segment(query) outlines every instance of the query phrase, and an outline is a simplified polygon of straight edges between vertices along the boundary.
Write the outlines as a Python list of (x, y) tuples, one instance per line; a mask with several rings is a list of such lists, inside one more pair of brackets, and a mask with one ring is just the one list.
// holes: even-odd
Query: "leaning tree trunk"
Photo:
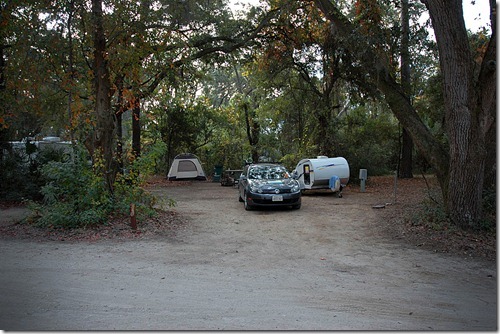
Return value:
[[(482, 194), (486, 156), (489, 149), (486, 143), (496, 118), (496, 12), (491, 10), (492, 34), (489, 45), (480, 66), (479, 75), (474, 73), (474, 60), (469, 49), (468, 38), (463, 19), (462, 4), (460, 0), (423, 0), (429, 10), (439, 48), (445, 100), (446, 124), (450, 148), (447, 152), (439, 141), (435, 139), (409, 102), (401, 86), (394, 80), (389, 66), (388, 55), (374, 49), (368, 44), (361, 45), (352, 42), (346, 46), (355, 54), (361, 46), (365, 57), (360, 60), (370, 79), (383, 94), (392, 111), (411, 136), (416, 146), (435, 170), (440, 184), (448, 213), (455, 224), (461, 226), (477, 226), (482, 217)], [(362, 36), (352, 36), (356, 30), (352, 23), (328, 0), (315, 0), (316, 4), (335, 27), (336, 33), (346, 39), (363, 41)], [(490, 6), (495, 7), (495, 0), (490, 0)]]
[(367, 85), (371, 85), (375, 87), (384, 94), (385, 101), (387, 102), (395, 116), (410, 135), (416, 147), (424, 156), (434, 169), (438, 177), (443, 194), (445, 194), (446, 190), (448, 175), (448, 153), (437, 139), (433, 136), (411, 104), (401, 85), (394, 78), (391, 74), (391, 68), (388, 54), (383, 54), (381, 50), (375, 50), (369, 42), (365, 41), (363, 36), (356, 33), (357, 29), (330, 0), (314, 0), (317, 6), (332, 24), (333, 30), (342, 40), (357, 41), (357, 43), (351, 42), (344, 45), (352, 55), (361, 54), (365, 55), (359, 61), (366, 72)]
[[(440, 64), (443, 77), (443, 89), (445, 105), (445, 120), (450, 150), (450, 165), (447, 197), (445, 202), (447, 211), (453, 222), (463, 227), (477, 227), (482, 217), (482, 197), (487, 153), (486, 136), (495, 119), (496, 89), (495, 82), (496, 77), (495, 64), (490, 68), (485, 68), (485, 62), (495, 59), (496, 53), (494, 30), (488, 50), (484, 60), (480, 75), (474, 74), (475, 61), (471, 53), (468, 37), (463, 17), (462, 0), (429, 0), (424, 1), (429, 11), (434, 29), (440, 57)], [(488, 91), (492, 94), (483, 95)]]
[(95, 150), (95, 154), (99, 154), (103, 160), (102, 169), (102, 173), (108, 190), (112, 193), (115, 174), (113, 167), (113, 145), (115, 125), (113, 111), (111, 105), (111, 88), (109, 72), (106, 57), (106, 39), (103, 26), (103, 19), (102, 0), (92, 0), (92, 10), (94, 37), (94, 59), (93, 66), (95, 98), (96, 127), (93, 140)]
[[(410, 32), (409, 15), (409, 5), (408, 0), (401, 0), (401, 22), (402, 26), (401, 45), (401, 84), (406, 96), (408, 96), (408, 103), (411, 104), (410, 94), (411, 96), (411, 73), (410, 64), (409, 41)], [(413, 178), (413, 141), (407, 130), (404, 127), (402, 132), (401, 163), (399, 167), (398, 174), (399, 178)]]

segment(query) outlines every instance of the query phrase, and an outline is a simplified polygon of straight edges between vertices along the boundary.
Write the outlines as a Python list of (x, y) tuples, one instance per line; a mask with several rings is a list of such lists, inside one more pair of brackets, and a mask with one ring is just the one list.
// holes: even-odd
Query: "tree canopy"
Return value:
[[(22, 1), (1, 1), (0, 26), (0, 139), (4, 148), (9, 141), (53, 135), (84, 144), (94, 164), (99, 163), (109, 191), (113, 193), (117, 174), (123, 170), (123, 166), (148, 153), (159, 142), (164, 150), (157, 161), (156, 172), (164, 174), (173, 156), (186, 151), (197, 153), (209, 171), (215, 164), (237, 169), (247, 160), (265, 159), (282, 162), (292, 169), (301, 158), (322, 155), (347, 157), (354, 176), (360, 167), (379, 174), (392, 172), (400, 166), (403, 131), (416, 146), (415, 168), (435, 173), (439, 180), (447, 213), (456, 224), (463, 227), (477, 227), (483, 219), (484, 196), (496, 187), (496, 4), (490, 0), (489, 26), (477, 31), (466, 31), (461, 0), (446, 1), (434, 0), (417, 1), (359, 0), (348, 1), (312, 0), (301, 1), (268, 0), (235, 14), (227, 1), (118, 0)], [(429, 14), (430, 20), (421, 20), (423, 12)]]

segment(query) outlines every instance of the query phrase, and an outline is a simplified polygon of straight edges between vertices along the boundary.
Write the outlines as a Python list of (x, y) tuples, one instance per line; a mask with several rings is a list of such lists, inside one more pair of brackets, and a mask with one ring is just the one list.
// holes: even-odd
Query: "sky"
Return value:
[[(465, 23), (467, 28), (473, 32), (476, 32), (480, 27), (485, 26), (489, 26), (489, 0), (463, 0), (463, 7)], [(472, 2), (476, 3), (473, 6)]]

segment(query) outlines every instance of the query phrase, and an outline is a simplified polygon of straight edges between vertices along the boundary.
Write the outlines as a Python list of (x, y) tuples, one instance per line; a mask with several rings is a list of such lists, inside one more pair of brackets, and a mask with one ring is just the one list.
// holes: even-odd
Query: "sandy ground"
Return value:
[[(173, 186), (155, 186), (150, 190), (162, 198), (174, 198), (178, 203), (174, 209), (186, 222), (175, 234), (141, 239), (80, 242), (37, 241), (0, 239), (0, 329), (7, 330), (415, 330), (497, 330), (497, 271), (495, 262), (432, 252), (387, 236), (379, 231), (380, 221), (389, 212), (371, 208), (375, 204), (391, 202), (391, 194), (369, 191), (363, 194), (353, 187), (346, 190), (342, 199), (325, 192), (304, 195), (301, 210), (265, 210), (245, 211), (234, 188), (207, 182), (197, 182)], [(5, 225), (9, 213), (4, 209), (0, 214)]]

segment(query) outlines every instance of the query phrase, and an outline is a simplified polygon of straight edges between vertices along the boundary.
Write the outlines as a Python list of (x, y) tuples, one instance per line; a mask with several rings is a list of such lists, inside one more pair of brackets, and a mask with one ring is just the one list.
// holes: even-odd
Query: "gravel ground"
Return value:
[[(11, 224), (15, 220), (8, 209), (1, 210), (0, 249), (2, 253), (0, 279), (0, 329), (9, 330), (273, 330), (497, 330), (497, 273), (495, 255), (482, 256), (483, 252), (475, 252), (432, 247), (436, 240), (423, 243), (405, 235), (401, 216), (425, 192), (424, 180), (400, 181), (398, 199), (395, 204), (391, 187), (373, 181), (362, 194), (355, 186), (346, 188), (342, 199), (328, 192), (305, 193), (301, 210), (258, 210), (247, 212), (238, 200), (236, 189), (209, 182), (170, 183), (159, 180), (150, 184), (149, 189), (161, 198), (174, 198), (177, 206), (150, 223), (139, 224), (139, 232), (130, 232), (125, 219), (103, 229), (65, 233), (43, 231)], [(385, 209), (373, 209), (374, 205), (385, 204)], [(484, 245), (487, 241), (479, 240), (473, 245)]]

